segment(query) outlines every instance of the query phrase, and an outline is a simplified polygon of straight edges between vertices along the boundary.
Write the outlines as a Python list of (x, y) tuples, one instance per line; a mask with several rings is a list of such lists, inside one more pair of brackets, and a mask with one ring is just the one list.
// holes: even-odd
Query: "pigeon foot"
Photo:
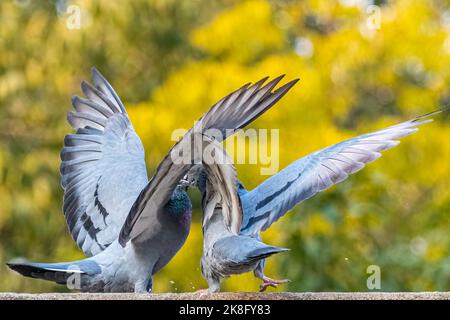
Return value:
[(288, 279), (278, 280), (270, 278), (265, 276), (262, 278), (263, 282), (260, 286), (260, 292), (264, 292), (269, 286), (275, 288), (277, 288), (277, 285), (289, 282), (291, 281)]

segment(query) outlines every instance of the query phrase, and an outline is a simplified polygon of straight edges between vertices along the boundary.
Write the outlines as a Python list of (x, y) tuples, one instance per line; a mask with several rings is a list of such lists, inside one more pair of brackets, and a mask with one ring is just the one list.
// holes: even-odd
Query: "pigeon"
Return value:
[[(229, 156), (216, 141), (210, 140), (206, 149), (210, 149), (213, 155), (206, 161), (193, 167), (185, 177), (187, 183), (192, 183), (201, 169), (204, 194), (202, 201), (203, 216), (202, 229), (204, 238), (203, 245), (203, 254), (201, 258), (201, 270), (203, 277), (207, 280), (209, 292), (220, 292), (220, 280), (234, 274), (240, 274), (254, 270), (262, 260), (276, 253), (289, 250), (268, 245), (251, 236), (240, 234), (241, 225), (243, 220), (243, 212), (238, 190), (238, 182), (235, 168)], [(204, 293), (205, 289), (198, 292)]]
[[(279, 284), (289, 282), (289, 279), (277, 280), (264, 276), (265, 258), (276, 253), (288, 250), (266, 245), (261, 241), (261, 233), (296, 205), (348, 178), (348, 176), (362, 169), (367, 164), (381, 157), (381, 151), (391, 149), (399, 144), (398, 139), (416, 132), (419, 126), (433, 121), (432, 116), (445, 110), (441, 109), (380, 130), (349, 139), (315, 152), (297, 160), (276, 174), (270, 177), (252, 190), (246, 190), (237, 178), (232, 166), (228, 167), (227, 179), (221, 178), (229, 184), (234, 182), (238, 200), (231, 197), (217, 197), (219, 185), (211, 171), (212, 168), (206, 168), (200, 163), (191, 168), (185, 178), (189, 185), (198, 188), (202, 196), (204, 244), (201, 266), (202, 273), (208, 283), (210, 292), (220, 291), (220, 279), (249, 271), (253, 271), (255, 277), (262, 280), (259, 291), (264, 291), (270, 286), (275, 288)], [(225, 212), (224, 208), (236, 210), (234, 215)], [(231, 193), (233, 187), (227, 186)], [(223, 205), (223, 201), (229, 202)]]
[(152, 276), (164, 267), (184, 244), (190, 229), (192, 206), (186, 190), (187, 184), (182, 178), (193, 165), (202, 161), (202, 141), (208, 137), (207, 131), (221, 132), (214, 139), (219, 142), (257, 118), (279, 100), (297, 81), (292, 81), (271, 92), (283, 77), (278, 77), (262, 87), (267, 77), (253, 84), (249, 83), (228, 95), (212, 106), (172, 148), (159, 164), (153, 177), (148, 180), (142, 144), (131, 123), (123, 104), (110, 84), (94, 67), (92, 71), (93, 86), (86, 82), (81, 85), (85, 98), (75, 96), (72, 101), (75, 111), (68, 114), (68, 121), (77, 133), (65, 136), (61, 157), (61, 183), (64, 190), (64, 201), (63, 210), (70, 233), (77, 244), (87, 257), (81, 260), (61, 263), (36, 263), (24, 261), (12, 261), (7, 264), (10, 268), (25, 276), (53, 281), (84, 292), (129, 292), (144, 293), (152, 291)]

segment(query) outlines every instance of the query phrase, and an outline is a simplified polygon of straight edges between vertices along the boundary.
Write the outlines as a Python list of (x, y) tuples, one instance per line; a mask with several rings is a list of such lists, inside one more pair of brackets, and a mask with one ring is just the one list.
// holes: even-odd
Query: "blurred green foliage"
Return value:
[[(112, 83), (126, 105), (145, 146), (150, 174), (171, 145), (171, 132), (178, 128), (188, 128), (215, 101), (246, 82), (286, 73), (288, 79), (300, 77), (301, 81), (278, 105), (251, 126), (263, 128), (280, 128), (280, 162), (282, 168), (305, 154), (352, 136), (399, 122), (450, 103), (450, 5), (445, 0), (375, 1), (376, 7), (368, 7), (368, 1), (228, 0), (54, 1), (5, 0), (0, 4), (0, 291), (65, 291), (64, 287), (41, 281), (23, 278), (5, 268), (5, 261), (20, 256), (39, 261), (66, 261), (84, 257), (70, 237), (62, 213), (62, 193), (59, 184), (59, 152), (64, 134), (70, 131), (64, 116), (70, 109), (70, 95), (79, 93), (79, 82), (87, 78), (91, 66), (97, 66)], [(296, 207), (263, 235), (266, 242), (293, 249), (268, 260), (267, 275), (293, 280), (281, 290), (298, 291), (366, 291), (367, 266), (380, 265), (382, 291), (450, 290), (450, 164), (450, 127), (447, 114), (421, 129), (420, 133), (404, 139), (401, 145), (346, 181)], [(206, 286), (199, 269), (202, 242), (198, 192), (191, 191), (195, 207), (194, 223), (187, 243), (176, 257), (154, 279), (154, 291), (193, 291)], [(225, 280), (224, 290), (256, 290), (258, 283), (250, 273)], [(238, 172), (247, 188), (252, 188), (265, 179), (257, 165), (239, 165)], [(72, 4), (81, 10), (80, 28), (69, 28)]]

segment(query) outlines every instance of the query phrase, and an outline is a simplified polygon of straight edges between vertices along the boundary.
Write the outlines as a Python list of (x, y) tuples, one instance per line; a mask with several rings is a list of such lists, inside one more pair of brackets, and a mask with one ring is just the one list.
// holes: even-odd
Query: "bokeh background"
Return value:
[[(59, 155), (64, 135), (71, 131), (65, 119), (72, 94), (80, 94), (79, 83), (89, 77), (89, 69), (95, 65), (108, 78), (124, 101), (137, 131), (145, 146), (150, 174), (173, 143), (170, 138), (173, 129), (188, 128), (216, 100), (247, 82), (286, 73), (288, 79), (300, 77), (300, 81), (280, 103), (251, 126), (255, 128), (280, 128), (280, 167), (308, 153), (346, 138), (402, 121), (450, 103), (450, 8), (448, 0), (357, 1), (234, 0), (60, 1), (1, 0), (0, 10), (0, 291), (39, 292), (68, 290), (48, 282), (23, 278), (7, 269), (4, 262), (17, 256), (39, 261), (67, 261), (84, 257), (69, 235), (62, 212), (62, 192), (59, 182)], [(300, 291), (367, 291), (367, 266), (378, 265), (381, 269), (381, 291), (450, 290), (450, 119), (447, 113), (421, 129), (419, 133), (404, 139), (401, 145), (346, 181), (296, 207), (263, 235), (266, 242), (293, 249), (268, 260), (267, 275), (293, 280), (279, 290)], [(188, 241), (181, 251), (154, 279), (154, 291), (159, 292), (193, 291), (206, 286), (199, 269), (202, 242), (198, 193), (193, 190), (194, 220)], [(267, 177), (260, 175), (259, 165), (240, 165), (237, 172), (247, 188), (253, 188)], [(224, 281), (224, 290), (257, 290), (259, 283), (250, 273)]]

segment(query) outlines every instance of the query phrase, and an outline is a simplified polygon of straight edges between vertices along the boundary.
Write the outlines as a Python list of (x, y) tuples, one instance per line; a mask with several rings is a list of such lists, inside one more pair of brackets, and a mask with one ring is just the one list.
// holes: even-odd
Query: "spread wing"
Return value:
[(231, 232), (238, 235), (241, 227), (242, 219), (242, 209), (238, 192), (238, 183), (236, 170), (229, 156), (219, 143), (204, 135), (203, 139), (205, 148), (204, 151), (203, 167), (206, 173), (207, 179), (206, 195), (204, 201), (203, 226), (207, 225), (216, 208), (220, 207), (223, 215), (225, 223)]
[(442, 111), (436, 111), (396, 125), (377, 131), (344, 141), (311, 154), (294, 162), (277, 174), (269, 178), (257, 187), (249, 192), (242, 195), (241, 200), (244, 207), (244, 220), (241, 232), (245, 234), (255, 234), (266, 229), (297, 204), (332, 186), (346, 179), (350, 175), (362, 169), (366, 164), (375, 160), (381, 156), (380, 152), (394, 147), (399, 144), (398, 139), (417, 131), (419, 126), (431, 121), (428, 117)]
[(61, 183), (64, 190), (64, 204), (63, 209), (68, 226), (73, 238), (86, 255), (90, 256), (99, 253), (118, 237), (120, 230), (131, 207), (137, 197), (148, 181), (142, 143), (133, 128), (122, 103), (112, 87), (97, 70), (93, 68), (92, 73), (94, 87), (83, 81), (82, 90), (86, 98), (74, 96), (72, 103), (75, 111), (68, 114), (68, 120), (71, 126), (77, 130), (75, 134), (66, 135), (61, 153)]
[[(146, 231), (155, 222), (160, 211), (170, 198), (173, 191), (181, 179), (194, 164), (202, 161), (198, 156), (202, 149), (197, 147), (202, 142), (198, 137), (212, 129), (221, 132), (221, 136), (215, 136), (216, 140), (221, 141), (230, 135), (258, 117), (278, 101), (298, 80), (294, 80), (271, 92), (282, 77), (278, 77), (261, 88), (267, 77), (250, 86), (247, 84), (224, 98), (212, 106), (173, 148), (169, 152), (159, 165), (154, 176), (143, 190), (134, 204), (122, 228), (119, 239), (120, 244), (124, 246), (131, 239), (146, 239)], [(192, 145), (197, 152), (185, 152), (193, 149)]]

